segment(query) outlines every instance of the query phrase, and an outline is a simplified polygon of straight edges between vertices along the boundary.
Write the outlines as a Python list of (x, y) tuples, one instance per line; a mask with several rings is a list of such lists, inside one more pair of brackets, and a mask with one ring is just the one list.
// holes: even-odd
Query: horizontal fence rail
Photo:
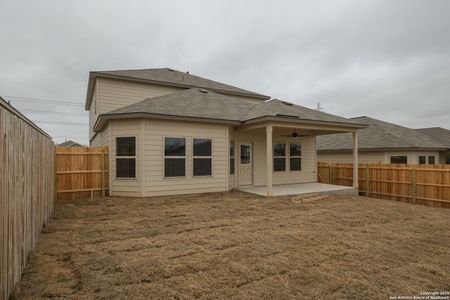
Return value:
[[(358, 175), (359, 193), (366, 196), (385, 199), (389, 199), (431, 206), (450, 208), (450, 165), (418, 165), (367, 163), (360, 163), (358, 166)], [(318, 162), (318, 182), (348, 186), (352, 186), (353, 176), (353, 164), (349, 163), (328, 163)]]
[(55, 194), (54, 183), (54, 144), (49, 136), (11, 106), (0, 98), (0, 299), (8, 299), (13, 287), (20, 279), (30, 253), (36, 245), (42, 229), (53, 211)]
[(89, 197), (103, 196), (107, 194), (109, 182), (108, 167), (108, 147), (55, 147), (55, 164), (56, 182), (55, 184), (57, 188), (56, 193), (58, 200), (68, 200)]

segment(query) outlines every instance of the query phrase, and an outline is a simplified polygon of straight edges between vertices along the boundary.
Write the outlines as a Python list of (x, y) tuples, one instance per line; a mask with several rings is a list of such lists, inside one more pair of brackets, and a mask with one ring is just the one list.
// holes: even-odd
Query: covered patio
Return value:
[[(319, 183), (297, 183), (299, 184), (294, 184), (272, 185), (272, 196), (298, 195), (315, 193), (322, 194), (335, 193), (339, 193), (357, 195), (357, 188), (352, 187), (335, 185)], [(246, 192), (262, 196), (267, 196), (267, 186), (242, 186), (239, 190)]]

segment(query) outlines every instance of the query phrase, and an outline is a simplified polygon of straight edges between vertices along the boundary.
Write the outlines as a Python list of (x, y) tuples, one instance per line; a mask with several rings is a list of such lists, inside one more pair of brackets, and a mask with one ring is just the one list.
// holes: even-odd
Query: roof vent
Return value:
[(200, 92), (204, 93), (208, 93), (208, 91), (204, 89), (199, 89)]
[(281, 101), (282, 103), (289, 106), (293, 106), (293, 103), (285, 101)]

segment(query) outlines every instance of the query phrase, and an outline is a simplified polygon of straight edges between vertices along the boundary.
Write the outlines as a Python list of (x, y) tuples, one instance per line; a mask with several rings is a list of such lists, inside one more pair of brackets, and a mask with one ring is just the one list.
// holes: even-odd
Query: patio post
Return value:
[(273, 160), (273, 153), (272, 138), (273, 128), (271, 122), (266, 125), (266, 178), (266, 189), (267, 187), (266, 194), (267, 196), (271, 196), (273, 195), (272, 190), (272, 182)]
[(358, 188), (358, 133), (357, 131), (353, 131), (352, 133), (353, 141), (353, 186), (354, 188)]

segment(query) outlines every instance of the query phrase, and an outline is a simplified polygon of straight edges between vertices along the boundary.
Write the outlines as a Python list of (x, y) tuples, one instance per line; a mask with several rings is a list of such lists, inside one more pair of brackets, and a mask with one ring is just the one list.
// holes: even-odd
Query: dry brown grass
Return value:
[(23, 277), (13, 293), (14, 298), (160, 298), (266, 298), (277, 299), (300, 298), (320, 298), (387, 299), (389, 295), (416, 295), (423, 291), (450, 290), (450, 210), (361, 197), (335, 196), (308, 203), (296, 203), (282, 197), (269, 199), (238, 192), (162, 197), (143, 199), (112, 198), (93, 200), (81, 200), (58, 203), (52, 218), (44, 230), (37, 247), (31, 256)]

